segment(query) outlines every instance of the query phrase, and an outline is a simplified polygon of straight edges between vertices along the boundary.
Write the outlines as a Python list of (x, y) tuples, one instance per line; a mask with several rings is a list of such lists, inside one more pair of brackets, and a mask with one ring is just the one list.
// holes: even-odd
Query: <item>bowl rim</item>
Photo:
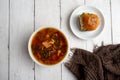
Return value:
[[(29, 39), (28, 44), (28, 51), (30, 56), (34, 62), (43, 67), (53, 66), (58, 65), (64, 62), (68, 56), (69, 52), (70, 47), (69, 49), (70, 45), (69, 47), (69, 42), (68, 38), (65, 33), (65, 32), (58, 28), (54, 27), (41, 27), (39, 28), (32, 33)], [(68, 48), (65, 56), (62, 60), (57, 63), (52, 65), (48, 65), (41, 63), (38, 61), (37, 61), (32, 52), (31, 45), (32, 40), (33, 38), (36, 34), (38, 32), (43, 29), (45, 29), (46, 28), (53, 28), (59, 31), (63, 34), (66, 39), (68, 46)]]

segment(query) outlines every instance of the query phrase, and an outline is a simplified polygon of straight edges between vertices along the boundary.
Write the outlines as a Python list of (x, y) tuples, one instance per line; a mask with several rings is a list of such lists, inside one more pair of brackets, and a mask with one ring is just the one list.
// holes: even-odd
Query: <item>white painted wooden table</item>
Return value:
[[(27, 50), (27, 46), (28, 40), (33, 31), (37, 29), (42, 26), (54, 26), (59, 28), (66, 32), (67, 35), (70, 41), (70, 47), (75, 47), (82, 48), (87, 50), (92, 51), (92, 50), (95, 44), (100, 45), (103, 40), (105, 44), (116, 43), (120, 43), (120, 0), (0, 0), (0, 80), (76, 80), (75, 76), (64, 66), (64, 64), (48, 68), (44, 68), (39, 66), (33, 62), (29, 55)], [(71, 12), (77, 7), (82, 5), (90, 5), (96, 7), (100, 10), (101, 10), (104, 16), (105, 20), (105, 28), (102, 34), (98, 37), (92, 40), (88, 41), (86, 41), (79, 39), (71, 32), (69, 24), (69, 19)]]

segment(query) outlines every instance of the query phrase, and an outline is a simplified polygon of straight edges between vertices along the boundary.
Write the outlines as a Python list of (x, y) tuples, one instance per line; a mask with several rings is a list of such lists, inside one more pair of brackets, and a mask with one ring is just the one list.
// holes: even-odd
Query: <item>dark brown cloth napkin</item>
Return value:
[(81, 49), (76, 49), (78, 48), (71, 49), (73, 53), (73, 56), (70, 61), (65, 63), (65, 65), (78, 79), (79, 80), (120, 80), (120, 44), (115, 44), (117, 45), (112, 45), (102, 46), (95, 49), (94, 50), (92, 54), (91, 52)]

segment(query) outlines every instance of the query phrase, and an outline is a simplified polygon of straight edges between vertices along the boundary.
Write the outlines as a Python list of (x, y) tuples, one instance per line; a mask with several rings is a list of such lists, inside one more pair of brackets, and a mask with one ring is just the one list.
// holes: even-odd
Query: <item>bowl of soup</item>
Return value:
[(30, 55), (33, 60), (33, 61), (42, 66), (51, 66), (59, 64), (63, 62), (67, 56), (68, 54), (68, 50), (69, 46), (68, 44), (68, 40), (64, 33), (64, 32), (57, 28), (51, 27), (42, 27), (40, 28), (33, 33), (30, 38), (28, 44), (28, 50)]

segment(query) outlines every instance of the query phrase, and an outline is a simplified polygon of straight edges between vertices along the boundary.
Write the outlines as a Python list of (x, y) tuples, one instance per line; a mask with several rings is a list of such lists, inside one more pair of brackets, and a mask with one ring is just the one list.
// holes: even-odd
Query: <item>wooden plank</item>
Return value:
[[(81, 48), (85, 49), (86, 47), (86, 41), (84, 41), (76, 37), (72, 32), (69, 25), (69, 20), (70, 16), (74, 9), (78, 7), (79, 6), (83, 5), (84, 4), (84, 0), (61, 0), (61, 28), (66, 34), (69, 39), (70, 47), (73, 48), (74, 47)], [(63, 65), (65, 64), (62, 64), (62, 80), (77, 80), (75, 76)]]
[(9, 0), (0, 0), (0, 46), (1, 44), (0, 49), (0, 80), (8, 80), (8, 41), (9, 43), (8, 38), (9, 24)]
[[(35, 28), (37, 29), (41, 27), (50, 26), (51, 26), (55, 27), (60, 28), (60, 15), (59, 4), (59, 0), (36, 0), (35, 3)], [(49, 68), (45, 67), (42, 67), (36, 64), (35, 67), (35, 79), (38, 80), (56, 80), (54, 79), (59, 80), (61, 80), (61, 65), (59, 65), (52, 67), (47, 67)]]
[(113, 43), (115, 44), (120, 43), (120, 0), (111, 0), (111, 8), (112, 14), (111, 12), (112, 16), (112, 25), (113, 39)]
[(95, 45), (96, 45), (100, 46), (103, 40), (104, 44), (108, 44), (112, 43), (112, 38), (111, 33), (112, 35), (111, 30), (111, 21), (110, 6), (110, 0), (98, 0), (100, 1), (96, 0), (98, 1), (94, 0), (90, 1), (91, 0), (85, 0), (86, 5), (88, 5), (98, 8), (102, 13), (104, 17), (105, 21), (104, 29), (102, 33), (96, 38), (90, 41), (87, 41), (87, 50), (92, 51)]
[(51, 26), (55, 27), (60, 28), (60, 15), (59, 4), (59, 0), (52, 0), (54, 1), (46, 0), (36, 0), (35, 3), (35, 27), (36, 29), (40, 27), (45, 27), (43, 26), (47, 27), (45, 26)]
[(30, 57), (28, 51), (27, 47), (28, 43), (27, 45), (30, 36), (33, 31), (34, 21), (34, 1), (32, 0), (10, 0), (10, 80), (34, 80), (34, 73), (33, 66), (34, 68), (34, 63)]

